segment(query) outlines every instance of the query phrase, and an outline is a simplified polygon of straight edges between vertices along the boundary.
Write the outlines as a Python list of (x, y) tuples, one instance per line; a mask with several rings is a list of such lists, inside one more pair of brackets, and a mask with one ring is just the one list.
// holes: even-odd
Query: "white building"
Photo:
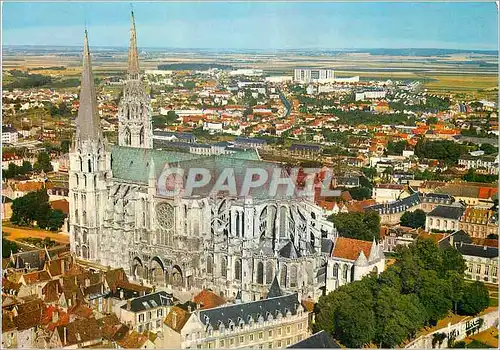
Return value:
[(367, 99), (382, 99), (386, 97), (386, 91), (382, 90), (371, 90), (369, 91), (357, 92), (355, 95), (355, 100), (358, 101), (363, 101)]
[(294, 74), (294, 81), (301, 83), (312, 83), (310, 82), (322, 83), (333, 82), (335, 78), (334, 70), (328, 69), (295, 69)]
[(2, 144), (16, 144), (18, 140), (18, 134), (17, 129), (16, 129), (9, 124), (7, 125), (2, 125)]

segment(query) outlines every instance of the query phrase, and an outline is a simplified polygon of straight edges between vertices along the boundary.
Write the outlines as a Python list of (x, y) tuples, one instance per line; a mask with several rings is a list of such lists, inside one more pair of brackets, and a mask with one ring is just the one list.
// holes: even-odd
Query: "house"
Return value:
[(394, 225), (399, 223), (402, 215), (407, 211), (413, 211), (419, 208), (421, 202), (419, 192), (414, 193), (401, 199), (387, 203), (381, 203), (365, 207), (364, 211), (372, 210), (378, 212), (381, 218), (381, 225)]
[(220, 306), (226, 304), (227, 302), (224, 298), (213, 292), (205, 289), (193, 297), (193, 302), (197, 304), (199, 306), (196, 308), (204, 309), (208, 309)]
[(118, 349), (155, 349), (156, 347), (155, 345), (146, 334), (141, 334), (134, 330), (130, 330), (130, 331), (126, 333), (123, 337), (115, 342)]
[(321, 146), (317, 145), (295, 144), (295, 143), (291, 145), (289, 150), (291, 154), (299, 156), (312, 157), (319, 155), (322, 151)]
[(237, 137), (234, 141), (234, 145), (238, 147), (245, 148), (265, 148), (267, 145), (267, 141), (263, 140), (264, 139), (253, 138)]
[(248, 302), (238, 302), (234, 304), (228, 304), (209, 309), (197, 310), (186, 309), (181, 306), (174, 306), (165, 319), (163, 330), (164, 340), (162, 348), (232, 348), (281, 348), (295, 343), (304, 339), (309, 336), (308, 313), (301, 304), (296, 293), (284, 294), (279, 286), (276, 276), (270, 287), (266, 298), (260, 300)]
[(2, 337), (1, 346), (3, 349), (8, 348), (18, 348), (17, 342), (18, 334), (17, 328), (14, 322), (14, 315), (12, 311), (2, 310)]
[(439, 242), (440, 249), (451, 246), (458, 250), (465, 260), (467, 267), (465, 273), (465, 278), (470, 280), (498, 284), (498, 240), (495, 240), (496, 244), (489, 245), (479, 244), (472, 239), (467, 233), (462, 230), (459, 230), (448, 236)]
[(2, 195), (2, 207), (1, 220), (7, 220), (11, 218), (12, 214), (12, 200), (8, 197), (4, 195)]
[(447, 194), (433, 193), (420, 193), (420, 198), (421, 202), (420, 209), (427, 213), (433, 210), (439, 205), (450, 205), (454, 203), (455, 199), (451, 196)]
[(103, 339), (102, 330), (97, 320), (93, 317), (87, 319), (85, 318), (78, 319), (65, 325), (57, 326), (52, 333), (49, 342), (49, 347), (53, 348), (53, 347), (69, 349), (94, 346), (102, 343)]
[(131, 329), (133, 329), (141, 333), (146, 330), (156, 332), (162, 329), (162, 322), (170, 310), (174, 303), (173, 295), (163, 291), (149, 294), (143, 296), (127, 300), (126, 304), (120, 307), (119, 319)]
[(457, 205), (440, 205), (427, 214), (425, 230), (429, 232), (433, 231), (456, 231), (459, 227), (459, 220), (462, 216), (465, 210), (465, 209), (461, 204), (457, 203)]
[(394, 252), (396, 246), (403, 245), (407, 246), (413, 242), (419, 235), (418, 231), (415, 229), (399, 226), (394, 227), (381, 227), (381, 238), (384, 252)]
[(196, 143), (196, 138), (193, 134), (189, 133), (172, 132), (158, 131), (155, 130), (153, 134), (153, 140), (161, 140), (173, 142), (195, 143)]
[(16, 144), (18, 140), (18, 132), (16, 128), (15, 128), (10, 124), (6, 125), (2, 125), (2, 144)]
[(472, 237), (483, 238), (487, 238), (488, 235), (493, 234), (498, 234), (498, 213), (493, 211), (489, 209), (468, 207), (460, 218), (459, 223), (459, 229), (464, 231)]
[(3, 153), (2, 156), (2, 170), (7, 170), (10, 163), (12, 163), (19, 167), (22, 166), (24, 159), (23, 157), (19, 156), (14, 153)]
[[(326, 272), (326, 291), (332, 291), (343, 285), (356, 281), (373, 272), (379, 274), (385, 269), (385, 259), (383, 251), (383, 246), (375, 241), (370, 242), (343, 237), (339, 237), (335, 240), (327, 261)], [(327, 244), (326, 240), (322, 243)]]

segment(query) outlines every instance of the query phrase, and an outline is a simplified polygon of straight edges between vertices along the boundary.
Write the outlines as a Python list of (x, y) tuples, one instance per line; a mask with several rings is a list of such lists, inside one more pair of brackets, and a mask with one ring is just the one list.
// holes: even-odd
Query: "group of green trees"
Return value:
[(388, 144), (387, 149), (386, 151), (387, 155), (402, 155), (403, 151), (407, 148), (408, 144), (409, 143), (405, 140), (401, 140), (403, 141), (389, 141)]
[(498, 176), (497, 175), (489, 174), (477, 174), (475, 170), (470, 168), (466, 174), (462, 176), (462, 179), (469, 182), (494, 183), (492, 182), (494, 182), (498, 180)]
[(23, 161), (22, 165), (20, 166), (17, 165), (13, 163), (9, 163), (8, 168), (9, 169), (4, 170), (3, 173), (3, 177), (7, 179), (16, 177), (17, 176), (21, 175), (25, 175), (33, 171), (32, 164), (28, 161)]
[(24, 226), (31, 226), (36, 222), (37, 226), (43, 229), (47, 229), (52, 231), (56, 231), (60, 229), (64, 223), (66, 216), (61, 210), (55, 210), (50, 207), (48, 194), (45, 189), (41, 189), (41, 190), (30, 192), (24, 196), (14, 200), (12, 204), (12, 211), (11, 222), (17, 225)]
[(40, 152), (37, 156), (37, 160), (34, 165), (34, 170), (48, 172), (54, 171), (52, 165), (50, 161), (50, 155), (46, 152)]
[(445, 98), (434, 96), (427, 96), (425, 103), (421, 103), (412, 105), (408, 105), (401, 102), (390, 102), (389, 104), (391, 108), (395, 110), (400, 111), (406, 110), (416, 112), (434, 112), (445, 111), (449, 109), (451, 102), (449, 98)]
[(152, 120), (153, 128), (164, 128), (168, 125), (170, 125), (175, 124), (178, 118), (178, 115), (172, 110), (171, 110), (167, 112), (167, 115), (157, 115), (152, 117)]
[(339, 235), (343, 237), (353, 238), (361, 240), (370, 241), (374, 239), (379, 240), (380, 234), (380, 217), (378, 213), (374, 211), (368, 211), (366, 212), (362, 212), (342, 213), (334, 214), (329, 217), (329, 220), (333, 222), (338, 231)]
[(426, 214), (423, 210), (419, 209), (418, 209), (414, 211), (405, 211), (405, 213), (401, 216), (400, 220), (400, 224), (403, 226), (414, 228), (421, 228), (425, 226), (426, 218)]
[(396, 249), (396, 262), (379, 275), (373, 273), (359, 281), (351, 282), (320, 298), (315, 307), (315, 330), (324, 330), (331, 334), (344, 345), (350, 348), (359, 348), (369, 343), (381, 347), (396, 347), (404, 341), (415, 336), (422, 327), (435, 324), (452, 310), (464, 315), (474, 315), (485, 309), (490, 304), (487, 288), (480, 282), (469, 283), (464, 281), (465, 262), (459, 252), (451, 246), (440, 250), (435, 242), (429, 239), (419, 239), (407, 247), (403, 246)]
[(417, 143), (415, 147), (415, 155), (421, 158), (436, 159), (444, 162), (447, 164), (457, 164), (459, 157), (469, 152), (466, 146), (450, 141), (445, 140), (439, 141), (429, 141), (424, 139), (420, 139)]

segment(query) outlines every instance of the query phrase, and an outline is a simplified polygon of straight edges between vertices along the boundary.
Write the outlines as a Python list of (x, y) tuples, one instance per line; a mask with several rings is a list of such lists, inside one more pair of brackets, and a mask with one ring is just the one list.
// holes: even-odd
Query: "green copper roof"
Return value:
[[(235, 154), (215, 156), (205, 156), (169, 150), (163, 150), (136, 148), (113, 145), (111, 148), (113, 177), (117, 179), (141, 183), (147, 183), (150, 172), (150, 163), (152, 158), (154, 163), (156, 178), (158, 178), (167, 163), (171, 164), (171, 167), (176, 167), (174, 163), (192, 161), (191, 167), (199, 167), (208, 166), (210, 169), (214, 167), (214, 158), (218, 159), (218, 169), (225, 166), (232, 167), (245, 167), (246, 162), (259, 161), (258, 153), (254, 150), (238, 151)], [(208, 164), (203, 160), (212, 159)], [(186, 163), (182, 165), (185, 167)]]

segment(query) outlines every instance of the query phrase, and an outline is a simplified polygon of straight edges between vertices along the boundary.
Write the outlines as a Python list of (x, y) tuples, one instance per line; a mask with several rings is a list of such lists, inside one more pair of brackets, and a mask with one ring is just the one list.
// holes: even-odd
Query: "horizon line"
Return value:
[[(461, 51), (465, 52), (474, 51), (488, 52), (495, 51), (498, 53), (500, 49), (455, 48), (420, 47), (400, 47), (396, 48), (386, 47), (366, 47), (344, 48), (265, 48), (233, 48), (229, 47), (225, 48), (203, 47), (184, 47), (162, 46), (138, 46), (139, 49), (173, 49), (180, 50), (178, 49), (187, 50), (247, 50), (276, 51), (313, 50), (319, 51), (338, 50), (348, 51), (363, 50), (438, 50)], [(60, 45), (38, 44), (8, 44), (1, 47), (43, 47), (66, 48), (81, 48), (83, 45)], [(90, 47), (101, 48), (111, 48), (128, 49), (128, 46), (97, 45), (90, 45)]]

